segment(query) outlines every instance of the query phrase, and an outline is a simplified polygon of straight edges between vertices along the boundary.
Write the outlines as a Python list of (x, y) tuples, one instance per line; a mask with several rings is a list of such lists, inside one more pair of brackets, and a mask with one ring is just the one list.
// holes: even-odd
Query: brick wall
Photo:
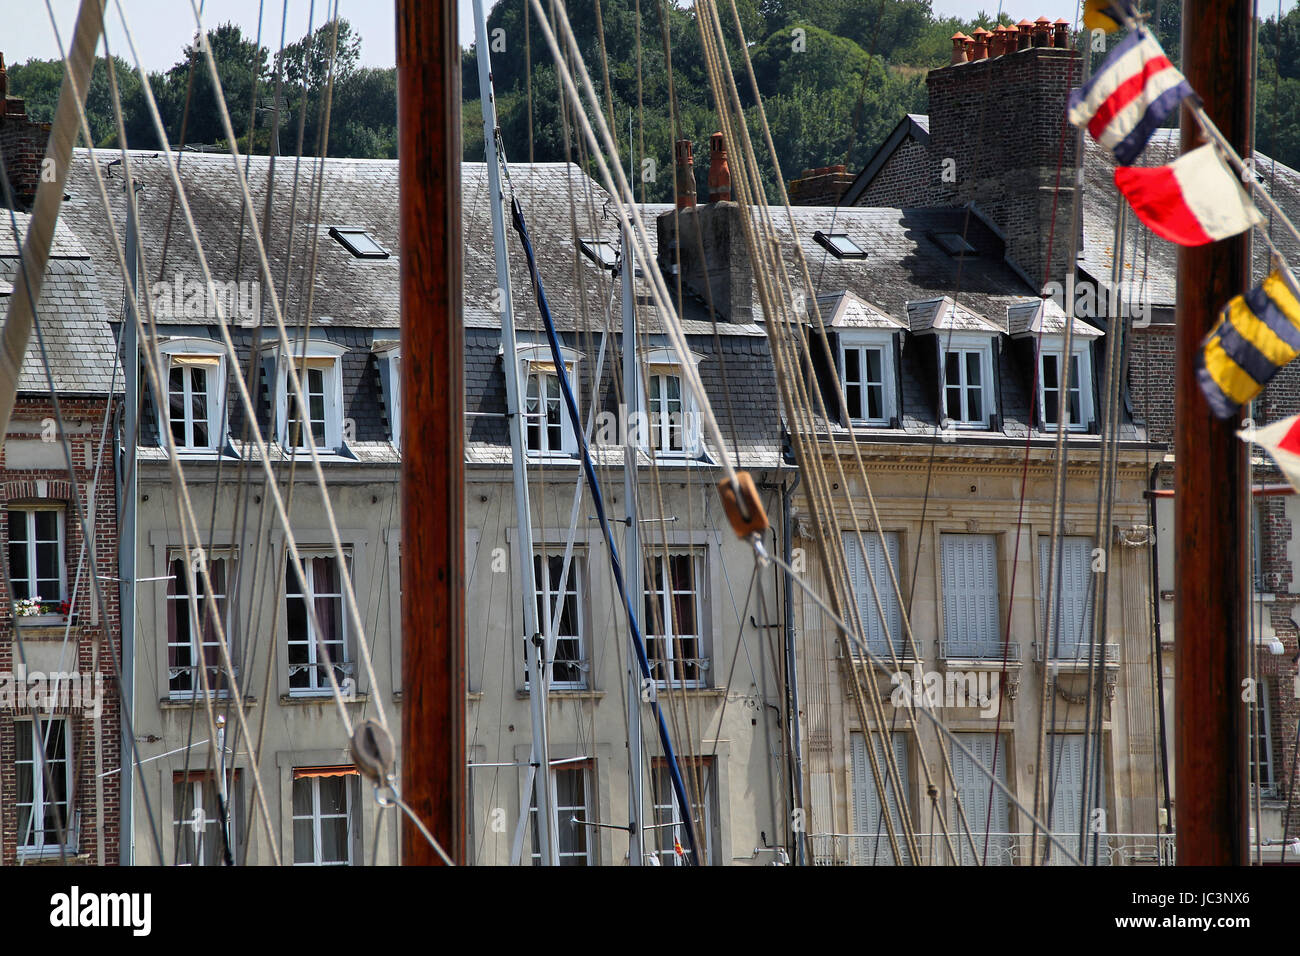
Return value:
[(857, 205), (872, 207), (897, 207), (938, 205), (943, 192), (940, 182), (940, 167), (927, 146), (914, 139), (909, 138), (902, 141), (899, 146), (885, 161), (857, 201)]
[[(22, 99), (0, 95), (0, 149), (15, 199), (15, 205), (21, 211), (30, 211), (39, 181), (41, 163), (45, 152), (51, 125), (31, 122), (26, 114)], [(0, 186), (0, 208), (5, 205), (3, 188)]]
[[(96, 614), (89, 567), (77, 575), (83, 540), (67, 469), (0, 469), (0, 510), (8, 511), (10, 502), (39, 500), (62, 504), (65, 510), (64, 554), (65, 592), (72, 600), (76, 618), (61, 670), (89, 676), (97, 672), (102, 682), (102, 708), (97, 716), (74, 699), (40, 717), (66, 718), (72, 775), (70, 796), (72, 813), (80, 812), (78, 860), (95, 864), (102, 848), (104, 863), (117, 864), (120, 844), (120, 797), (118, 786), (121, 752), (120, 713), (111, 648), (121, 648), (119, 592), (112, 582), (118, 576), (115, 475), (111, 445), (97, 479), (94, 472), (100, 426), (105, 418), (105, 399), (63, 399), (60, 407), (71, 432), (78, 424), (83, 430), (70, 433), (77, 485), (84, 496), (93, 485), (93, 530), (96, 554), (96, 573), (101, 579), (104, 614)], [(13, 796), (17, 791), (16, 734), (29, 731), (30, 710), (0, 702), (0, 794), (0, 864), (11, 865), (17, 861), (18, 817)], [(19, 397), (9, 432), (10, 440), (40, 441), (43, 421), (54, 417), (50, 401)], [(0, 603), (0, 681), (11, 680), (18, 662), (7, 596)], [(8, 520), (0, 522), (0, 547), (8, 547)], [(30, 660), (39, 645), (35, 638), (23, 642)], [(6, 463), (0, 450), (0, 466)]]

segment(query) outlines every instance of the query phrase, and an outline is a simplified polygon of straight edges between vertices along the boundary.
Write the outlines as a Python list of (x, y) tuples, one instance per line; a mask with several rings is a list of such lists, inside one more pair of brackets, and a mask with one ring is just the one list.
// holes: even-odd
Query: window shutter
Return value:
[[(988, 865), (1008, 865), (1013, 862), (1009, 837), (1009, 816), (1006, 795), (992, 782), (983, 768), (994, 770), (996, 735), (991, 733), (962, 733), (957, 739), (974, 754), (974, 761), (955, 747), (951, 748), (953, 773), (979, 857), (972, 856), (969, 843), (962, 834), (962, 865), (975, 865), (985, 858)], [(995, 773), (998, 780), (1006, 784), (1006, 745), (998, 748)], [(957, 812), (957, 802), (955, 798), (952, 802), (952, 825), (960, 828), (960, 817)], [(985, 833), (998, 834), (988, 838), (987, 858), (984, 851)]]
[[(865, 736), (861, 733), (851, 733), (851, 761), (853, 796), (853, 832), (858, 835), (851, 850), (850, 861), (857, 865), (894, 865), (895, 861), (886, 826), (881, 818), (881, 803), (865, 748)], [(872, 741), (886, 787), (886, 805), (900, 842), (900, 850), (904, 855), (903, 864), (910, 862), (901, 838), (902, 826), (901, 812), (906, 808), (906, 795), (900, 800), (891, 779), (885, 772), (885, 756), (880, 734), (872, 733)], [(895, 760), (905, 786), (910, 788), (911, 775), (907, 759), (906, 741), (903, 734), (892, 735)]]
[[(581, 422), (573, 422), (569, 411), (569, 407), (561, 389), (561, 449), (564, 453), (577, 454), (579, 450), (579, 445), (576, 430), (583, 427)], [(565, 369), (567, 373), (569, 385), (573, 391), (575, 406), (579, 405), (578, 399), (582, 393), (580, 385), (580, 376), (575, 365), (566, 364)]]
[(998, 590), (996, 552), (996, 538), (992, 535), (948, 534), (943, 536), (944, 627), (950, 653), (956, 656), (992, 656), (998, 651)]
[(1043, 607), (1043, 644), (1052, 648), (1052, 658), (1086, 660), (1092, 637), (1092, 571), (1092, 538), (1068, 535), (1062, 541), (1059, 614), (1059, 625), (1053, 642), (1054, 635), (1046, 632), (1051, 592), (1049, 576), (1051, 559), (1051, 536), (1043, 536), (1040, 540), (1040, 585)]
[(683, 398), (682, 406), (685, 411), (685, 417), (683, 439), (685, 453), (690, 457), (699, 457), (703, 452), (701, 437), (701, 413), (693, 392), (689, 391), (684, 375), (681, 379), (681, 386)]
[[(888, 660), (890, 656), (889, 640), (893, 640), (893, 649), (900, 657), (904, 657), (905, 643), (901, 626), (901, 614), (885, 560), (885, 550), (881, 548), (880, 535), (874, 532), (863, 532), (862, 541), (866, 548), (865, 562), (856, 533), (844, 533), (845, 551), (851, 582), (868, 647), (872, 652)], [(897, 573), (899, 557), (898, 534), (887, 531), (884, 535), (888, 552), (888, 559)], [(882, 622), (870, 588), (873, 579), (878, 591), (886, 619)]]
[(898, 428), (902, 426), (903, 408), (902, 371), (902, 333), (895, 333), (892, 337), (892, 344), (893, 364), (892, 368), (893, 380), (893, 387), (895, 398), (894, 412), (891, 422), (891, 427)]
[[(1080, 734), (1052, 734), (1053, 759), (1049, 783), (1052, 810), (1049, 824), (1052, 831), (1070, 851), (1078, 855), (1078, 835), (1083, 797), (1083, 765), (1084, 737)], [(1060, 856), (1058, 848), (1053, 847), (1053, 861), (1059, 865), (1066, 862)]]

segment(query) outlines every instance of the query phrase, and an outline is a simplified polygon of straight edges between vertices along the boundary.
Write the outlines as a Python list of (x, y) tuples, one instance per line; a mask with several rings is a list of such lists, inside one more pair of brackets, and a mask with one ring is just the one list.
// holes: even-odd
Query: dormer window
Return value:
[(932, 239), (951, 257), (958, 257), (974, 254), (976, 251), (974, 247), (965, 237), (958, 233), (948, 232), (932, 234)]
[(377, 362), (387, 411), (391, 441), (396, 446), (400, 446), (401, 440), (401, 355), (400, 342), (396, 340), (375, 340), (372, 346)]
[[(699, 411), (684, 379), (682, 366), (673, 350), (661, 348), (649, 350), (643, 372), (646, 398), (644, 413), (644, 428), (638, 430), (639, 435), (643, 436), (642, 447), (660, 456), (675, 456), (698, 457), (701, 452)], [(702, 357), (691, 353), (690, 360), (697, 365)]]
[[(1008, 307), (1008, 330), (1023, 350), (1022, 354), (1031, 360), (1037, 355), (1037, 376), (1036, 415), (1039, 428), (1054, 433), (1064, 410), (1068, 431), (1087, 431), (1095, 420), (1091, 342), (1103, 335), (1100, 330), (1077, 318), (1073, 319), (1073, 330), (1067, 367), (1065, 347), (1066, 313), (1056, 302), (1049, 298), (1037, 298), (1014, 303)], [(1066, 368), (1069, 373), (1069, 389), (1063, 389)]]
[(848, 415), (851, 423), (889, 426), (896, 415), (893, 335), (887, 332), (846, 331), (840, 333), (840, 369)]
[[(1045, 343), (1039, 357), (1039, 411), (1041, 426), (1044, 430), (1056, 431), (1060, 419), (1064, 365), (1063, 349), (1048, 350)], [(1089, 368), (1087, 349), (1074, 348), (1070, 356), (1068, 388), (1065, 392), (1064, 405), (1068, 416), (1066, 420), (1068, 430), (1075, 431), (1085, 430), (1090, 420), (1091, 389), (1083, 387), (1091, 378), (1083, 373)]]
[(857, 243), (846, 234), (840, 233), (825, 233), (819, 230), (813, 234), (814, 240), (838, 259), (865, 259), (867, 254)]
[[(572, 455), (577, 453), (578, 447), (567, 405), (563, 398), (559, 374), (551, 350), (545, 346), (520, 346), (519, 351), (520, 373), (524, 422), (524, 444), (528, 453)], [(571, 389), (574, 385), (578, 353), (563, 348), (562, 353)]]
[(940, 348), (942, 375), (942, 413), (947, 422), (958, 427), (985, 429), (990, 427), (990, 421), (996, 410), (995, 403), (993, 360), (993, 340), (988, 336), (968, 337), (940, 335)]
[(223, 442), (226, 383), (225, 376), (225, 361), (218, 342), (204, 338), (179, 338), (164, 342), (158, 347), (167, 389), (166, 416), (175, 446), (180, 451), (198, 451), (219, 448)]
[[(326, 340), (312, 339), (305, 342), (290, 343), (290, 354), (286, 356), (277, 349), (275, 361), (277, 432), (282, 446), (288, 450), (302, 450), (314, 447), (318, 452), (335, 453), (342, 447), (342, 393), (340, 359), (347, 349)], [(293, 389), (289, 369), (290, 362), (296, 367), (306, 404), (305, 409), (300, 406)]]

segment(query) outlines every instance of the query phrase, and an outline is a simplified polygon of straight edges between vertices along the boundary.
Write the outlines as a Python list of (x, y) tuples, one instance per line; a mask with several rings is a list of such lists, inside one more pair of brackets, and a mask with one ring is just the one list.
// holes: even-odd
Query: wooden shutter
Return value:
[[(1052, 757), (1049, 784), (1052, 811), (1049, 823), (1052, 831), (1071, 852), (1078, 856), (1080, 817), (1083, 800), (1083, 774), (1084, 736), (1080, 734), (1051, 734)], [(1056, 846), (1052, 848), (1052, 862), (1060, 865), (1066, 863)]]
[(996, 735), (992, 733), (961, 733), (957, 738), (974, 756), (974, 761), (955, 747), (951, 748), (953, 773), (977, 852), (973, 856), (958, 813), (956, 798), (951, 801), (952, 810), (948, 825), (956, 835), (953, 840), (961, 847), (962, 865), (977, 865), (984, 859), (987, 865), (1010, 865), (1014, 862), (1012, 841), (1010, 837), (1009, 806), (1005, 793), (992, 783), (984, 769), (994, 770), (999, 781), (1007, 783), (1006, 763), (1008, 758), (1005, 743), (997, 749), (995, 769), (995, 753)]
[[(904, 656), (905, 642), (901, 626), (901, 613), (885, 560), (886, 551), (881, 545), (879, 533), (863, 532), (862, 541), (866, 548), (865, 561), (856, 533), (844, 533), (845, 554), (856, 603), (862, 620), (867, 645), (871, 652), (890, 660), (889, 640), (893, 641), (893, 648), (900, 658)], [(898, 573), (899, 549), (897, 532), (884, 532), (889, 561)], [(873, 579), (886, 617), (882, 623), (870, 585)]]
[[(886, 826), (881, 818), (881, 803), (865, 748), (865, 736), (861, 733), (851, 733), (851, 741), (853, 833), (861, 835), (852, 842), (850, 862), (857, 865), (894, 865), (895, 861)], [(903, 864), (909, 863), (902, 839), (902, 811), (907, 808), (907, 795), (903, 795), (901, 800), (885, 770), (885, 756), (880, 734), (872, 733), (872, 741), (886, 787), (886, 805), (904, 856)], [(903, 734), (892, 735), (894, 755), (905, 786), (910, 788), (911, 777), (907, 757), (906, 741)]]
[(957, 657), (996, 657), (999, 649), (999, 617), (996, 537), (992, 535), (962, 534), (944, 534), (942, 538), (945, 636), (950, 655)]
[(1042, 593), (1044, 646), (1052, 647), (1051, 657), (1057, 659), (1087, 661), (1092, 637), (1092, 539), (1084, 536), (1067, 536), (1062, 539), (1060, 584), (1059, 625), (1055, 635), (1046, 633), (1051, 589), (1049, 577), (1051, 562), (1051, 537), (1045, 535), (1040, 538), (1040, 589)]

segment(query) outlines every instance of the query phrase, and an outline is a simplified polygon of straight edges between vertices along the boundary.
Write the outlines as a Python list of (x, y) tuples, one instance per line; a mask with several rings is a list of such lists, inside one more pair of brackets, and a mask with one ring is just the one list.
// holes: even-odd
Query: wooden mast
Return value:
[[(455, 0), (396, 0), (401, 255), (402, 521), (402, 792), (405, 800), (455, 862), (464, 863), (466, 798), (465, 711), (464, 543), (463, 364), (460, 169), (461, 160), (459, 54)], [(400, 859), (407, 865), (438, 864), (438, 855), (408, 819), (403, 822)]]
[[(1247, 446), (1236, 437), (1239, 420), (1219, 421), (1212, 415), (1196, 382), (1195, 365), (1201, 343), (1225, 302), (1249, 287), (1249, 232), (1240, 236), (1195, 248), (1179, 247), (1175, 387), (1175, 644), (1176, 802), (1177, 861), (1179, 865), (1238, 865), (1247, 862), (1248, 767), (1245, 746), (1245, 713), (1242, 697), (1249, 582), (1245, 534), (1250, 476)], [(1212, 120), (1243, 159), (1252, 156), (1253, 78), (1253, 10), (1245, 0), (1184, 0), (1182, 23), (1183, 72)], [(1199, 146), (1199, 127), (1185, 104), (1182, 115), (1182, 150)]]

